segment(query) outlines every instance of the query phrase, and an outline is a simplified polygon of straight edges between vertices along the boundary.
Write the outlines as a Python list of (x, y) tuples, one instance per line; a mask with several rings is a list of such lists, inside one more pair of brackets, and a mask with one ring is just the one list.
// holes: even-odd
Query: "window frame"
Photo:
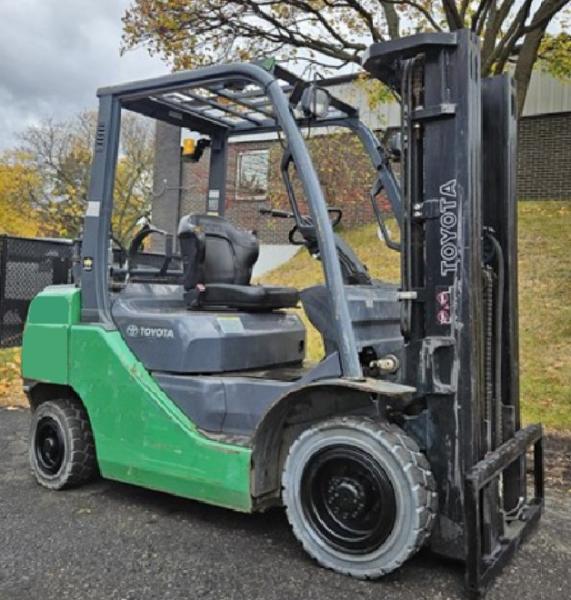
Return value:
[[(247, 149), (241, 149), (237, 151), (236, 162), (236, 171), (235, 180), (234, 199), (237, 201), (267, 201), (269, 190), (270, 168), (270, 147), (265, 148)], [(242, 160), (245, 155), (266, 155), (265, 184), (265, 192), (262, 194), (245, 194), (240, 192), (242, 188), (240, 184), (241, 182), (241, 178)]]

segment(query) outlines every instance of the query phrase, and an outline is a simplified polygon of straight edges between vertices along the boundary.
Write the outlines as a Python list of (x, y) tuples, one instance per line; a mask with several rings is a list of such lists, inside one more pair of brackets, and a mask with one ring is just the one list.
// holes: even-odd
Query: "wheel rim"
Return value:
[(51, 417), (43, 417), (37, 423), (34, 447), (35, 454), (39, 468), (44, 474), (51, 475), (57, 474), (63, 464), (65, 448), (63, 433), (59, 424)]
[(385, 471), (371, 455), (360, 449), (349, 445), (337, 445), (322, 449), (311, 457), (304, 469), (301, 484), (301, 500), (304, 514), (319, 537), (334, 549), (351, 554), (367, 554), (375, 550), (386, 541), (394, 527), (396, 516), (396, 500), (393, 487)]

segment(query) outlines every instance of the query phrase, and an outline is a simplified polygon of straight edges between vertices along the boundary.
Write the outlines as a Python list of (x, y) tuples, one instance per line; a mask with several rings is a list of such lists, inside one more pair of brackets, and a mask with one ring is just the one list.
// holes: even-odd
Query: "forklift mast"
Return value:
[[(508, 75), (481, 80), (478, 40), (468, 29), (453, 33), (423, 34), (371, 46), (364, 59), (364, 68), (400, 95), (402, 120), (402, 149), (401, 182), (403, 209), (401, 270), (403, 295), (401, 326), (405, 341), (405, 371), (402, 382), (415, 386), (426, 409), (408, 418), (405, 427), (423, 444), (439, 489), (439, 517), (430, 543), (434, 552), (466, 561), (468, 589), (475, 595), (479, 594), (519, 543), (523, 530), (539, 518), (543, 503), (541, 428), (534, 425), (520, 431), (519, 413), (517, 293), (517, 245), (515, 171), (516, 125), (514, 88)], [(535, 497), (526, 498), (525, 453), (535, 443)]]

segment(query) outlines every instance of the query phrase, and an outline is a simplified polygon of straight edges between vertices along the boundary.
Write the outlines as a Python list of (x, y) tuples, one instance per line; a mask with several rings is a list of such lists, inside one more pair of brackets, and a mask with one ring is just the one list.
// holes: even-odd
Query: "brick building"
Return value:
[[(559, 81), (542, 72), (536, 72), (533, 76), (519, 128), (518, 167), (518, 194), (521, 199), (571, 199), (571, 84)], [(263, 206), (286, 206), (287, 202), (279, 168), (282, 151), (280, 140), (273, 137), (243, 138), (229, 145), (226, 199), (226, 217), (246, 229), (255, 229), (264, 243), (286, 243), (290, 222), (262, 217), (258, 211)], [(344, 208), (344, 225), (350, 227), (373, 221), (373, 215), (368, 196), (374, 172), (357, 139), (350, 134), (329, 135), (312, 135), (307, 142), (314, 159), (329, 205)], [(178, 128), (160, 123), (157, 128), (153, 212), (153, 220), (158, 227), (173, 231), (182, 215), (192, 212), (204, 212), (206, 205), (209, 157), (208, 149), (198, 163), (180, 161), (181, 132)], [(332, 90), (333, 94), (359, 108), (361, 118), (373, 129), (397, 128), (399, 124), (399, 112), (397, 104), (389, 104), (371, 109), (361, 90), (354, 85), (342, 85)], [(296, 186), (296, 195), (301, 198), (301, 190)]]
[[(259, 214), (260, 207), (289, 208), (280, 170), (280, 165), (283, 149), (279, 140), (269, 138), (244, 140), (229, 143), (227, 174), (225, 216), (242, 228), (256, 230), (260, 239), (267, 243), (287, 243), (287, 235), (292, 225), (290, 221), (270, 218)], [(343, 207), (343, 225), (351, 227), (371, 222), (374, 217), (369, 195), (375, 172), (358, 139), (353, 134), (334, 133), (327, 135), (321, 134), (305, 139), (317, 169), (329, 206)], [(209, 154), (208, 148), (197, 163), (179, 161), (180, 149), (180, 133), (176, 127), (158, 123), (157, 132), (155, 170), (155, 197), (153, 203), (153, 222), (162, 229), (172, 230), (183, 214), (205, 211), (208, 188)], [(294, 188), (301, 210), (304, 206), (303, 191), (293, 175)]]

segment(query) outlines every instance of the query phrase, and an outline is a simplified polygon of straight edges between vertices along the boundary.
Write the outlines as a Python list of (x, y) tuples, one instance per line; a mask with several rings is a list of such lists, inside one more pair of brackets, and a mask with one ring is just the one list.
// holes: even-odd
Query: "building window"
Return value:
[(239, 153), (237, 159), (236, 192), (236, 198), (240, 200), (265, 200), (267, 196), (269, 173), (269, 150), (256, 150), (254, 151), (244, 151)]

